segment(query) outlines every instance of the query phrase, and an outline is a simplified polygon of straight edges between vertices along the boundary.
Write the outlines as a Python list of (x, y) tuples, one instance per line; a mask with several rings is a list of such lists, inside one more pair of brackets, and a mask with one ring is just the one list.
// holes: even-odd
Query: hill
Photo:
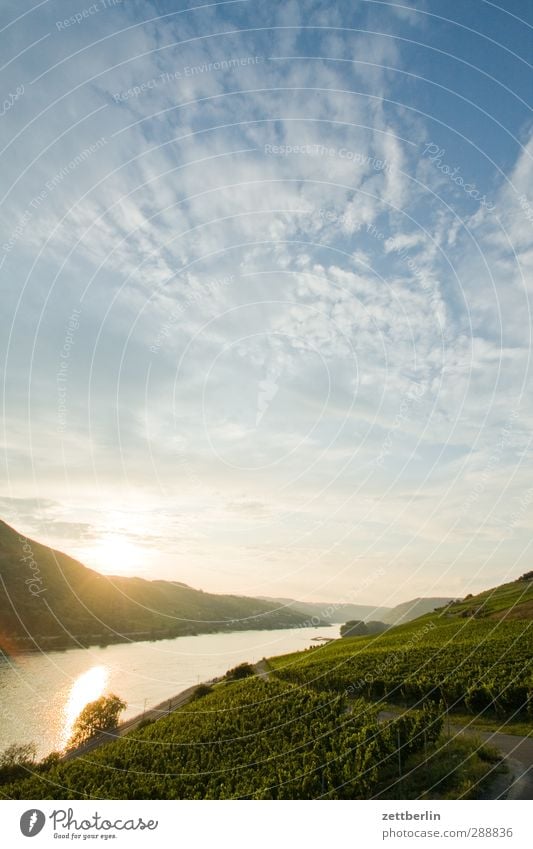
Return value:
[(340, 624), (352, 619), (380, 619), (386, 614), (392, 612), (391, 608), (340, 602), (305, 602), (289, 598), (275, 597), (266, 597), (262, 600), (272, 603), (285, 606), (307, 616), (310, 621), (314, 617), (332, 624)]
[(408, 622), (413, 620), (440, 607), (454, 600), (449, 597), (425, 597), (423, 598), (416, 598), (406, 602), (399, 604), (386, 613), (382, 619), (386, 624), (395, 625)]
[(361, 620), (366, 622), (376, 620), (392, 625), (410, 621), (432, 610), (453, 600), (449, 597), (442, 598), (440, 597), (416, 598), (393, 607), (374, 606), (340, 602), (304, 602), (288, 598), (275, 598), (263, 597), (265, 601), (284, 606), (304, 614), (311, 620), (315, 617), (333, 624), (340, 624), (353, 620)]
[(182, 583), (159, 580), (150, 581), (134, 577), (116, 577), (104, 576), (65, 554), (24, 537), (4, 522), (0, 522), (0, 648), (9, 653), (21, 649), (67, 647), (117, 641), (156, 638), (230, 630), (269, 629), (300, 626), (305, 622), (304, 614), (257, 599), (234, 595), (213, 594), (194, 589)]
[(533, 619), (533, 572), (528, 572), (519, 579), (485, 591), (474, 596), (469, 594), (462, 600), (449, 604), (446, 609), (447, 617), (478, 618), (497, 620)]
[(523, 578), (444, 606), (415, 620), (392, 628), (377, 636), (346, 637), (305, 652), (271, 659), (279, 677), (291, 683), (364, 698), (407, 706), (420, 704), (426, 701), (441, 701), (448, 709), (473, 714), (481, 713), (500, 719), (533, 719), (533, 574)]

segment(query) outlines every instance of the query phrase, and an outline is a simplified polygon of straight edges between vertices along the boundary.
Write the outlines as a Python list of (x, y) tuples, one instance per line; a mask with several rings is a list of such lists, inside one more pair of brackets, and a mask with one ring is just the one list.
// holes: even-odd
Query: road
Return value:
[(270, 673), (269, 667), (267, 661), (264, 659), (255, 664), (254, 668), (257, 676), (261, 678), (268, 682)]
[[(503, 760), (510, 772), (501, 781), (497, 781), (494, 789), (497, 794), (491, 798), (500, 799), (510, 799), (533, 800), (533, 737), (529, 737), (507, 734), (497, 731), (490, 732), (478, 730), (473, 724), (465, 725), (450, 724), (448, 732), (452, 735), (458, 735), (473, 736), (497, 749), (504, 756)], [(385, 721), (396, 718), (398, 713), (391, 711), (381, 711), (378, 716), (380, 721)]]
[(451, 730), (455, 733), (461, 735), (473, 734), (502, 753), (512, 781), (495, 797), (497, 798), (533, 800), (533, 737), (526, 737), (506, 734), (499, 732), (490, 732), (478, 731), (473, 727), (456, 726), (452, 725)]

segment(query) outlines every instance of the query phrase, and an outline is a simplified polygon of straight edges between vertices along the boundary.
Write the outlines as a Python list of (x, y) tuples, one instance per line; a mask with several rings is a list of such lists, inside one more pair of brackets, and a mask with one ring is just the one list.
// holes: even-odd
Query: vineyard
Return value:
[(427, 616), (378, 636), (347, 638), (297, 654), (271, 659), (271, 665), (280, 680), (355, 697), (362, 697), (375, 702), (382, 700), (403, 705), (414, 705), (427, 699), (436, 702), (442, 701), (448, 709), (477, 714), (486, 711), (500, 718), (533, 717), (533, 629), (531, 621), (493, 621), (483, 620), (449, 621), (444, 617)]
[(347, 712), (347, 700), (342, 696), (328, 696), (274, 681), (252, 679), (225, 686), (134, 734), (100, 749), (91, 756), (53, 766), (45, 772), (1, 789), (9, 798), (252, 798), (257, 799), (370, 798), (386, 780), (398, 774), (398, 749), (403, 760), (432, 743), (439, 736), (441, 724), (436, 711), (420, 710), (386, 724), (378, 723), (375, 710), (360, 702)]

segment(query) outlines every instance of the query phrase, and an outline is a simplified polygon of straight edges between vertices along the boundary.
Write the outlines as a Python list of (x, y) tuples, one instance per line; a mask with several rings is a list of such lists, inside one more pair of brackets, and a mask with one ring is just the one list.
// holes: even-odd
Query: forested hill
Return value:
[(133, 577), (109, 577), (94, 571), (65, 554), (24, 537), (4, 522), (0, 522), (0, 649), (7, 653), (39, 647), (48, 648), (184, 635), (220, 631), (296, 627), (306, 622), (304, 614), (278, 605), (249, 597), (205, 593), (181, 583), (160, 580), (150, 581)]

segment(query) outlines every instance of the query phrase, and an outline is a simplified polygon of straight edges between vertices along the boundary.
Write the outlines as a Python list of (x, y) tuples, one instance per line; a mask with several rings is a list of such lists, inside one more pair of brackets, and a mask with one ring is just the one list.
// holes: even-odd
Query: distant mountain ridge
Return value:
[(280, 598), (262, 597), (262, 599), (269, 602), (283, 605), (307, 616), (311, 622), (314, 616), (332, 624), (343, 624), (352, 620), (360, 620), (364, 621), (377, 620), (389, 625), (395, 625), (408, 622), (454, 600), (450, 597), (438, 597), (416, 598), (399, 604), (394, 607), (377, 607), (348, 603), (324, 602), (304, 602), (288, 598)]
[(437, 608), (441, 607), (453, 601), (453, 597), (419, 597), (396, 605), (383, 620), (386, 624), (395, 625), (409, 622), (419, 617), (432, 612)]
[(0, 520), (0, 649), (9, 654), (22, 649), (78, 647), (92, 644), (166, 637), (224, 631), (297, 627), (305, 624), (307, 618), (300, 612), (251, 597), (205, 593), (178, 582), (127, 577), (104, 576), (65, 554), (25, 537)]

